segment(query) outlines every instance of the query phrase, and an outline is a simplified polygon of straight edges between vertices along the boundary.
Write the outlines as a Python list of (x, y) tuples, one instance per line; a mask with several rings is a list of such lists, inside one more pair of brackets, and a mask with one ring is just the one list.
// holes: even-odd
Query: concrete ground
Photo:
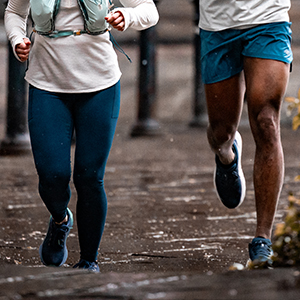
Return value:
[[(128, 39), (138, 39), (138, 35), (131, 33), (122, 38), (116, 35), (124, 44), (124, 49), (133, 60), (132, 65), (120, 54), (120, 63), (123, 74), (121, 113), (114, 142), (108, 164), (105, 180), (109, 203), (107, 222), (99, 253), (100, 274), (90, 274), (70, 268), (78, 261), (79, 253), (76, 224), (68, 240), (69, 258), (62, 268), (47, 268), (41, 265), (38, 255), (38, 248), (46, 233), (49, 216), (37, 194), (37, 178), (31, 154), (0, 157), (0, 299), (156, 299), (298, 299), (300, 286), (300, 268), (294, 268), (252, 271), (228, 271), (233, 263), (245, 264), (248, 258), (247, 246), (254, 233), (256, 218), (252, 177), (254, 146), (246, 117), (247, 109), (245, 105), (240, 131), (243, 137), (244, 147), (242, 161), (247, 183), (246, 201), (237, 210), (228, 210), (221, 205), (215, 195), (212, 179), (214, 164), (206, 139), (205, 128), (190, 128), (188, 124), (192, 118), (193, 90), (193, 48), (191, 42), (193, 35), (192, 8), (188, 2), (173, 0), (174, 6), (161, 0), (161, 20), (157, 30), (162, 43), (157, 47), (157, 95), (156, 118), (161, 126), (162, 134), (155, 137), (130, 138), (130, 131), (136, 119), (138, 63), (138, 50), (136, 45), (127, 43)], [(286, 166), (285, 178), (275, 223), (281, 222), (286, 209), (288, 194), (292, 193), (299, 197), (300, 193), (299, 185), (293, 178), (300, 173), (299, 158), (299, 131), (291, 131), (291, 118), (286, 117), (285, 104), (282, 115), (282, 136)], [(294, 65), (286, 95), (295, 97), (299, 88), (300, 56), (298, 27), (299, 1), (294, 1), (291, 16), (295, 30), (293, 43)], [(7, 44), (1, 28), (0, 33), (0, 62), (3, 71), (0, 75), (0, 139), (5, 137)], [(70, 208), (75, 213), (76, 193), (72, 184), (72, 196)]]

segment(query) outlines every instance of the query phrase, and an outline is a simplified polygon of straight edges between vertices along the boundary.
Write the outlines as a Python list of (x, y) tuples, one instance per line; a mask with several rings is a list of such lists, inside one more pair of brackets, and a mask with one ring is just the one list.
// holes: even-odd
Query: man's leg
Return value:
[(248, 103), (249, 119), (256, 146), (253, 177), (255, 193), (257, 216), (257, 222), (256, 237), (260, 236), (265, 238), (270, 239), (277, 205), (283, 182), (284, 166), (284, 161), (280, 135), (280, 110), (281, 104), (287, 85), (289, 73), (289, 65), (282, 62), (255, 58), (245, 58), (244, 66), (247, 92), (246, 98)]
[(246, 187), (244, 175), (241, 167), (242, 141), (240, 134), (236, 132), (239, 124), (243, 104), (244, 94), (244, 85), (243, 74), (241, 73), (228, 79), (212, 84), (205, 85), (209, 120), (209, 126), (207, 132), (209, 144), (216, 155), (215, 158), (216, 166), (214, 176), (214, 181), (218, 197), (225, 206), (230, 209), (238, 207), (243, 201), (245, 196)]
[(221, 162), (226, 165), (230, 164), (234, 159), (234, 154), (232, 148), (232, 146), (236, 131), (240, 120), (242, 109), (245, 89), (244, 86), (244, 78), (242, 73), (228, 79), (215, 83), (205, 85), (206, 98), (207, 104), (207, 109), (209, 120), (209, 125), (207, 131), (208, 140), (212, 150), (219, 158)]

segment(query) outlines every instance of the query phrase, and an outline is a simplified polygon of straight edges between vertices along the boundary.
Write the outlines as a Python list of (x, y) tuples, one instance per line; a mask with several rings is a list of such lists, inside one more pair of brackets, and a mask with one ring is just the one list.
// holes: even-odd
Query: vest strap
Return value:
[(102, 34), (110, 30), (108, 29), (106, 29), (100, 32), (100, 31), (96, 33), (90, 33), (89, 31), (85, 30), (77, 30), (71, 31), (73, 30), (59, 31), (52, 31), (48, 33), (41, 33), (33, 29), (33, 32), (45, 36), (49, 38), (57, 38), (71, 36), (71, 35), (78, 36), (83, 34), (98, 35)]

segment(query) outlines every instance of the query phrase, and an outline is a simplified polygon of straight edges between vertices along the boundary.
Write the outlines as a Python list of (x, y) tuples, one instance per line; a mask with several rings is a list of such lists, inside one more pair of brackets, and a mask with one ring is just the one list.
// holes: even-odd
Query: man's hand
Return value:
[(16, 53), (21, 61), (24, 62), (28, 59), (30, 50), (31, 42), (28, 38), (24, 38), (22, 43), (16, 45), (15, 50)]
[(105, 19), (111, 26), (119, 31), (123, 31), (125, 27), (125, 22), (123, 14), (119, 11), (118, 11), (108, 14), (105, 18)]

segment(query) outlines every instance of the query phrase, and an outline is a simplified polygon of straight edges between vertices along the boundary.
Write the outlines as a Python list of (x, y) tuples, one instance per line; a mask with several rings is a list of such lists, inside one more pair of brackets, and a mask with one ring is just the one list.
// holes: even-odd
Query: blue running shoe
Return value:
[(66, 241), (70, 231), (73, 225), (73, 216), (71, 210), (67, 209), (68, 218), (68, 222), (60, 225), (56, 224), (51, 216), (50, 218), (48, 231), (46, 236), (42, 244), (39, 249), (39, 252), (42, 263), (47, 266), (54, 266), (58, 267), (62, 265), (67, 261), (68, 253), (66, 245)]
[(73, 268), (86, 269), (93, 272), (97, 273), (101, 272), (100, 271), (98, 264), (95, 262), (90, 262), (83, 259), (82, 259), (78, 262), (80, 263), (75, 264)]
[(273, 262), (272, 259), (273, 253), (271, 240), (260, 237), (258, 237), (253, 239), (251, 243), (249, 245), (249, 254), (250, 258), (247, 263), (247, 267), (250, 268), (266, 268), (271, 267)]
[(245, 179), (241, 166), (242, 143), (242, 139), (239, 133), (240, 132), (236, 132), (235, 139), (233, 145), (233, 151), (235, 154), (235, 159), (231, 166), (227, 168), (221, 163), (217, 155), (216, 156), (216, 165), (214, 177), (214, 182), (218, 197), (221, 201), (227, 208), (232, 209), (237, 207), (242, 204), (245, 197), (246, 190), (246, 186)]

